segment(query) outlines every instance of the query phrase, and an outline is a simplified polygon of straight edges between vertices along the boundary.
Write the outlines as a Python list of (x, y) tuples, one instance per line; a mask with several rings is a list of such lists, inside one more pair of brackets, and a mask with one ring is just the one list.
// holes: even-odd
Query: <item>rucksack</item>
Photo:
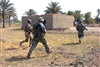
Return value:
[(85, 26), (84, 28), (83, 24), (77, 24), (77, 28), (76, 26), (77, 31), (82, 32), (85, 30)]
[(35, 30), (37, 23), (34, 23), (32, 27), (33, 27), (32, 32), (32, 34), (35, 34), (36, 32), (36, 28)]
[(34, 23), (33, 25), (32, 34), (36, 37), (44, 37), (45, 35), (46, 34), (42, 31), (40, 23)]

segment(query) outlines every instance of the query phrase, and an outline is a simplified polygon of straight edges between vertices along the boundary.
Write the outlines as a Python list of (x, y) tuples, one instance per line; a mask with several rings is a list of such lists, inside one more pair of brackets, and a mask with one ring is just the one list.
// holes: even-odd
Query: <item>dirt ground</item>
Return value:
[(92, 49), (92, 51), (88, 53), (83, 55), (83, 56), (79, 58), (69, 65), (69, 66), (74, 67), (100, 67), (100, 46), (96, 49)]
[[(100, 67), (100, 45), (96, 45), (99, 47), (95, 49), (94, 48), (90, 48), (91, 50), (90, 52), (86, 53), (85, 53), (81, 55), (80, 56), (74, 53), (66, 52), (68, 49), (66, 49), (66, 46), (62, 46), (52, 47), (53, 51), (52, 54), (48, 55), (45, 52), (44, 48), (39, 48), (35, 49), (34, 54), (33, 52), (32, 57), (31, 59), (27, 59), (26, 57), (27, 51), (30, 49), (26, 47), (21, 47), (20, 49), (20, 47), (4, 41), (5, 40), (0, 40), (0, 45), (1, 43), (0, 50), (0, 54), (1, 52), (0, 57), (1, 55), (0, 60), (0, 67)], [(88, 29), (89, 30), (85, 32), (89, 32), (88, 34), (86, 33), (88, 36), (90, 32), (91, 33), (94, 33), (89, 35), (94, 35), (96, 34), (99, 38), (100, 34), (100, 27), (87, 27)], [(71, 27), (70, 29), (65, 31), (65, 33), (74, 32), (76, 32), (75, 27)], [(9, 45), (9, 46), (6, 45), (10, 44)], [(7, 53), (9, 54), (6, 54)], [(8, 56), (9, 55), (11, 56)]]

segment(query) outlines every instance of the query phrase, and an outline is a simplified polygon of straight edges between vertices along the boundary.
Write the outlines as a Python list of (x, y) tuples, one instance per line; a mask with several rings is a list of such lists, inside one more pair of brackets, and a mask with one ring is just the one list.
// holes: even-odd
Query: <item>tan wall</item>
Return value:
[(53, 15), (51, 14), (47, 15), (40, 15), (46, 19), (46, 27), (49, 31), (50, 30), (53, 28)]
[(74, 22), (73, 17), (74, 16), (69, 16), (62, 14), (50, 14), (48, 15), (42, 15), (28, 16), (23, 16), (22, 19), (22, 27), (23, 29), (26, 23), (27, 23), (27, 19), (31, 19), (32, 20), (32, 24), (38, 22), (38, 18), (41, 16), (45, 18), (46, 20), (46, 27), (49, 31), (50, 30), (54, 28), (59, 28), (72, 27), (73, 25), (73, 20)]
[(67, 27), (73, 27), (74, 17), (72, 16), (67, 15), (66, 18)]
[(52, 19), (52, 15), (37, 15), (33, 16), (23, 16), (22, 19), (22, 28), (24, 29), (25, 24), (26, 24), (28, 19), (31, 19), (32, 20), (32, 24), (36, 23), (37, 21), (38, 23), (38, 18), (41, 16), (45, 18), (47, 23), (46, 24), (47, 29), (52, 29), (53, 24), (51, 23), (53, 23)]
[(28, 19), (31, 19), (32, 20), (32, 24), (36, 22), (37, 22), (39, 16), (37, 15), (35, 16), (23, 16), (22, 19), (22, 28), (24, 28), (25, 24), (26, 24)]
[(64, 14), (53, 14), (53, 28), (60, 28), (73, 27), (73, 20), (74, 22), (73, 16), (68, 16)]

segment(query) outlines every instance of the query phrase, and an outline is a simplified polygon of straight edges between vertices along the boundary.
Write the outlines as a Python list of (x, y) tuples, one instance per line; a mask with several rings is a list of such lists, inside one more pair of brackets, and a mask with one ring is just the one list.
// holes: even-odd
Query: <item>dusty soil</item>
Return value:
[[(39, 47), (35, 49), (31, 57), (31, 59), (27, 59), (26, 56), (27, 52), (29, 49), (30, 48), (26, 46), (20, 47), (5, 41), (6, 40), (0, 40), (0, 54), (1, 52), (0, 57), (0, 67), (100, 67), (100, 45), (96, 45), (99, 47), (95, 49), (96, 48), (90, 48), (91, 50), (90, 52), (82, 54), (83, 55), (79, 55), (74, 53), (67, 52), (65, 52), (69, 49), (65, 47), (67, 46), (60, 46), (52, 47), (52, 51), (54, 51), (49, 55), (46, 54), (44, 49), (42, 45), (41, 47), (43, 48), (39, 48)], [(100, 36), (100, 29), (99, 27), (95, 28), (91, 28), (89, 27), (87, 32), (93, 33), (94, 34), (90, 34), (93, 35)], [(73, 32), (77, 32), (75, 30), (75, 28), (70, 28), (68, 31), (67, 29), (65, 33)], [(89, 33), (86, 33), (86, 35), (90, 35)]]
[(96, 48), (98, 49), (92, 49), (92, 51), (88, 53), (83, 55), (83, 56), (79, 58), (69, 65), (69, 66), (74, 67), (100, 67), (100, 47)]
[[(8, 43), (2, 43), (4, 46), (5, 44), (5, 46), (9, 44), (9, 47), (6, 47), (1, 50), (1, 51), (4, 50), (2, 54), (5, 54), (5, 56), (3, 55), (4, 56), (0, 55), (3, 57), (0, 57), (0, 67), (100, 67), (100, 46), (97, 46), (99, 47), (95, 49), (91, 48), (91, 51), (88, 53), (84, 54), (81, 56), (77, 55), (77, 54), (65, 52), (67, 50), (66, 47), (59, 46), (51, 48), (53, 49), (53, 53), (49, 55), (46, 54), (43, 48), (37, 48), (32, 55), (31, 59), (27, 60), (29, 59), (27, 59), (25, 54), (21, 54), (23, 50), (23, 52), (26, 53), (24, 50), (28, 49), (27, 47), (19, 48), (19, 47), (14, 45), (14, 47), (12, 44)], [(6, 54), (7, 53), (11, 55), (10, 56)], [(40, 64), (37, 63), (42, 63)], [(4, 53), (5, 51), (6, 53)]]

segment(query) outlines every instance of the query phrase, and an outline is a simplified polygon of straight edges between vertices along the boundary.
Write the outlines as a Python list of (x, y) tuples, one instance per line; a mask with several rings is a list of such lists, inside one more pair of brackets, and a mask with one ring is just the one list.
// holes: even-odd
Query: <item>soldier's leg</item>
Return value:
[(26, 39), (20, 42), (20, 45), (21, 47), (24, 42), (28, 42), (28, 39)]
[(38, 41), (34, 40), (32, 40), (32, 46), (31, 46), (27, 56), (28, 59), (30, 59), (30, 56), (32, 52), (36, 47), (38, 43)]
[(22, 43), (27, 42), (28, 42), (28, 35), (25, 31), (25, 41), (24, 39), (21, 43), (20, 41), (20, 46), (22, 46)]
[(81, 43), (81, 34), (82, 33), (78, 32), (79, 43)]
[(32, 37), (33, 36), (29, 35), (29, 48), (32, 44)]
[(29, 44), (29, 48), (32, 44), (32, 38), (30, 38)]
[(80, 39), (82, 42), (82, 40), (84, 36), (84, 32), (82, 32), (81, 35)]
[(82, 39), (84, 36), (84, 32), (79, 32), (78, 36), (79, 38), (79, 43), (81, 43)]
[(43, 38), (40, 40), (44, 46), (47, 53), (48, 54), (52, 52), (51, 50), (50, 52), (50, 49), (45, 38)]

